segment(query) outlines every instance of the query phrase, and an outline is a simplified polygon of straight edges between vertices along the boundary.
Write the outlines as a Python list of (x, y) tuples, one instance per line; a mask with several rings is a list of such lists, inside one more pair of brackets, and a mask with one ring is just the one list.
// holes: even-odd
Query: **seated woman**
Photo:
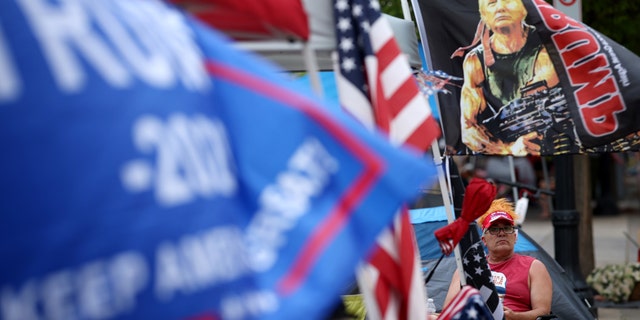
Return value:
[[(540, 261), (532, 257), (516, 254), (514, 250), (517, 237), (517, 230), (514, 222), (516, 217), (512, 203), (505, 199), (496, 199), (492, 204), (488, 211), (477, 220), (482, 227), (482, 241), (488, 250), (487, 261), (492, 272), (494, 283), (503, 301), (505, 319), (509, 320), (516, 319), (529, 319), (533, 320), (540, 316), (549, 315), (552, 301), (552, 283), (551, 278), (544, 264)], [(453, 275), (449, 290), (445, 299), (445, 308), (460, 290), (460, 279), (457, 269)]]

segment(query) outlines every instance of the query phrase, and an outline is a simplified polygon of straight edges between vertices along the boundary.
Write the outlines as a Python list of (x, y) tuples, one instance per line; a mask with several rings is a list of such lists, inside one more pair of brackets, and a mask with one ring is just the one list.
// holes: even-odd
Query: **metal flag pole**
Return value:
[[(452, 202), (452, 194), (447, 181), (447, 176), (444, 169), (443, 158), (440, 152), (440, 148), (437, 141), (434, 141), (431, 147), (435, 165), (437, 169), (438, 178), (444, 206), (447, 217), (448, 223), (452, 223), (455, 219)], [(415, 15), (419, 23), (417, 24), (419, 33), (422, 40), (422, 45), (428, 70), (432, 68), (432, 64), (430, 55), (430, 51), (428, 47), (427, 35), (424, 29), (424, 25), (421, 21), (421, 16), (416, 11)], [(463, 274), (463, 269), (461, 255), (459, 247), (458, 245), (454, 250), (456, 263), (460, 274)], [(407, 0), (401, 0), (401, 4), (403, 12), (404, 19), (411, 20), (411, 12)], [(460, 279), (462, 285), (466, 285), (466, 278), (461, 276)], [(439, 103), (436, 98), (436, 105), (439, 111), (440, 109)], [(416, 3), (412, 0), (412, 4), (415, 9)], [(442, 127), (442, 122), (439, 123)]]

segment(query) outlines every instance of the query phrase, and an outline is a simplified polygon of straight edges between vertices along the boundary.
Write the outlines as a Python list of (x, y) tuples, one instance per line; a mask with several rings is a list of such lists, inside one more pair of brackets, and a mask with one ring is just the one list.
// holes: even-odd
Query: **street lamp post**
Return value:
[(595, 309), (593, 306), (593, 295), (580, 270), (578, 226), (580, 217), (575, 205), (574, 189), (573, 160), (572, 155), (560, 155), (555, 157), (556, 187), (556, 204), (552, 213), (552, 221), (554, 228), (554, 238), (555, 258), (559, 265), (564, 268), (567, 274), (574, 284), (574, 290), (583, 301), (590, 307), (591, 311), (595, 314)]

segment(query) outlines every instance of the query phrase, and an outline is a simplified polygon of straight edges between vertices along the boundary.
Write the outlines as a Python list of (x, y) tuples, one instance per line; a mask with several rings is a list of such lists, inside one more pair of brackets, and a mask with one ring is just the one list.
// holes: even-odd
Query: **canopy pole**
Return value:
[[(437, 141), (432, 142), (432, 149), (434, 161), (437, 170), (441, 193), (442, 194), (443, 202), (447, 216), (448, 223), (451, 224), (455, 219), (455, 213), (454, 215), (451, 196), (449, 176), (444, 174), (449, 171), (448, 166), (446, 172), (444, 166)], [(459, 271), (461, 285), (466, 285), (466, 277), (462, 276), (464, 273), (460, 249), (458, 245), (454, 249), (454, 253), (457, 267)], [(449, 161), (445, 162), (448, 165)]]
[(407, 20), (408, 20), (412, 21), (410, 8), (407, 0), (401, 0), (401, 5), (404, 19)]
[(305, 43), (303, 47), (303, 56), (306, 69), (308, 73), (310, 82), (313, 89), (320, 97), (324, 98), (324, 93), (321, 81), (320, 79), (315, 51), (309, 44), (310, 43)]
[[(515, 183), (517, 182), (515, 168), (514, 160), (512, 155), (509, 155), (508, 158), (510, 174), (511, 181)], [(513, 197), (513, 203), (515, 204), (518, 200), (518, 190), (517, 186), (513, 185), (512, 187)]]

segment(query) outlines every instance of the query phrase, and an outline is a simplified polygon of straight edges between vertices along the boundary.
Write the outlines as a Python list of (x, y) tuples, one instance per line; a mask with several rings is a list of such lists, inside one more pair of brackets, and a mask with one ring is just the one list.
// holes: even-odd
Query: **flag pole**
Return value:
[(401, 0), (401, 5), (404, 19), (407, 20), (412, 21), (411, 17), (411, 13), (410, 8), (408, 4), (407, 0)]
[[(455, 220), (455, 216), (453, 209), (450, 189), (447, 180), (443, 166), (442, 156), (440, 152), (440, 148), (437, 140), (432, 142), (431, 150), (432, 149), (434, 163), (437, 169), (438, 179), (447, 218), (449, 224)], [(422, 41), (422, 45), (424, 52), (424, 56), (427, 64), (427, 68), (431, 70), (432, 66), (429, 47), (427, 41), (427, 36), (422, 23), (418, 23), (418, 30)], [(461, 255), (459, 246), (455, 246), (454, 253), (457, 267), (461, 275), (460, 277), (461, 285), (466, 285), (466, 280), (463, 274), (463, 269)], [(403, 12), (404, 19), (412, 21), (410, 9), (408, 4), (408, 0), (401, 0), (401, 4)], [(439, 100), (435, 99), (436, 107), (440, 110)], [(415, 0), (412, 0), (412, 5), (415, 9)], [(416, 14), (416, 18), (418, 18), (419, 14)]]
[[(517, 183), (516, 174), (514, 160), (513, 154), (508, 156), (509, 168), (510, 178), (512, 182)], [(512, 185), (513, 199), (513, 203), (517, 203), (518, 199), (519, 199), (518, 192), (518, 187), (514, 185), (513, 187)]]
[(321, 81), (319, 77), (319, 73), (315, 51), (307, 41), (303, 47), (303, 54), (304, 62), (306, 69), (309, 76), (310, 82), (313, 89), (320, 97), (324, 98), (324, 93)]
[[(447, 180), (443, 166), (442, 156), (440, 154), (440, 150), (436, 140), (432, 145), (432, 151), (434, 155), (434, 162), (437, 170), (440, 187), (448, 223), (451, 224), (456, 219), (454, 214), (451, 196), (452, 194), (449, 188), (451, 184), (446, 182)], [(462, 262), (460, 247), (456, 245), (454, 252), (456, 263), (460, 276), (460, 282), (462, 286), (466, 285), (466, 277), (463, 276), (464, 272)]]

